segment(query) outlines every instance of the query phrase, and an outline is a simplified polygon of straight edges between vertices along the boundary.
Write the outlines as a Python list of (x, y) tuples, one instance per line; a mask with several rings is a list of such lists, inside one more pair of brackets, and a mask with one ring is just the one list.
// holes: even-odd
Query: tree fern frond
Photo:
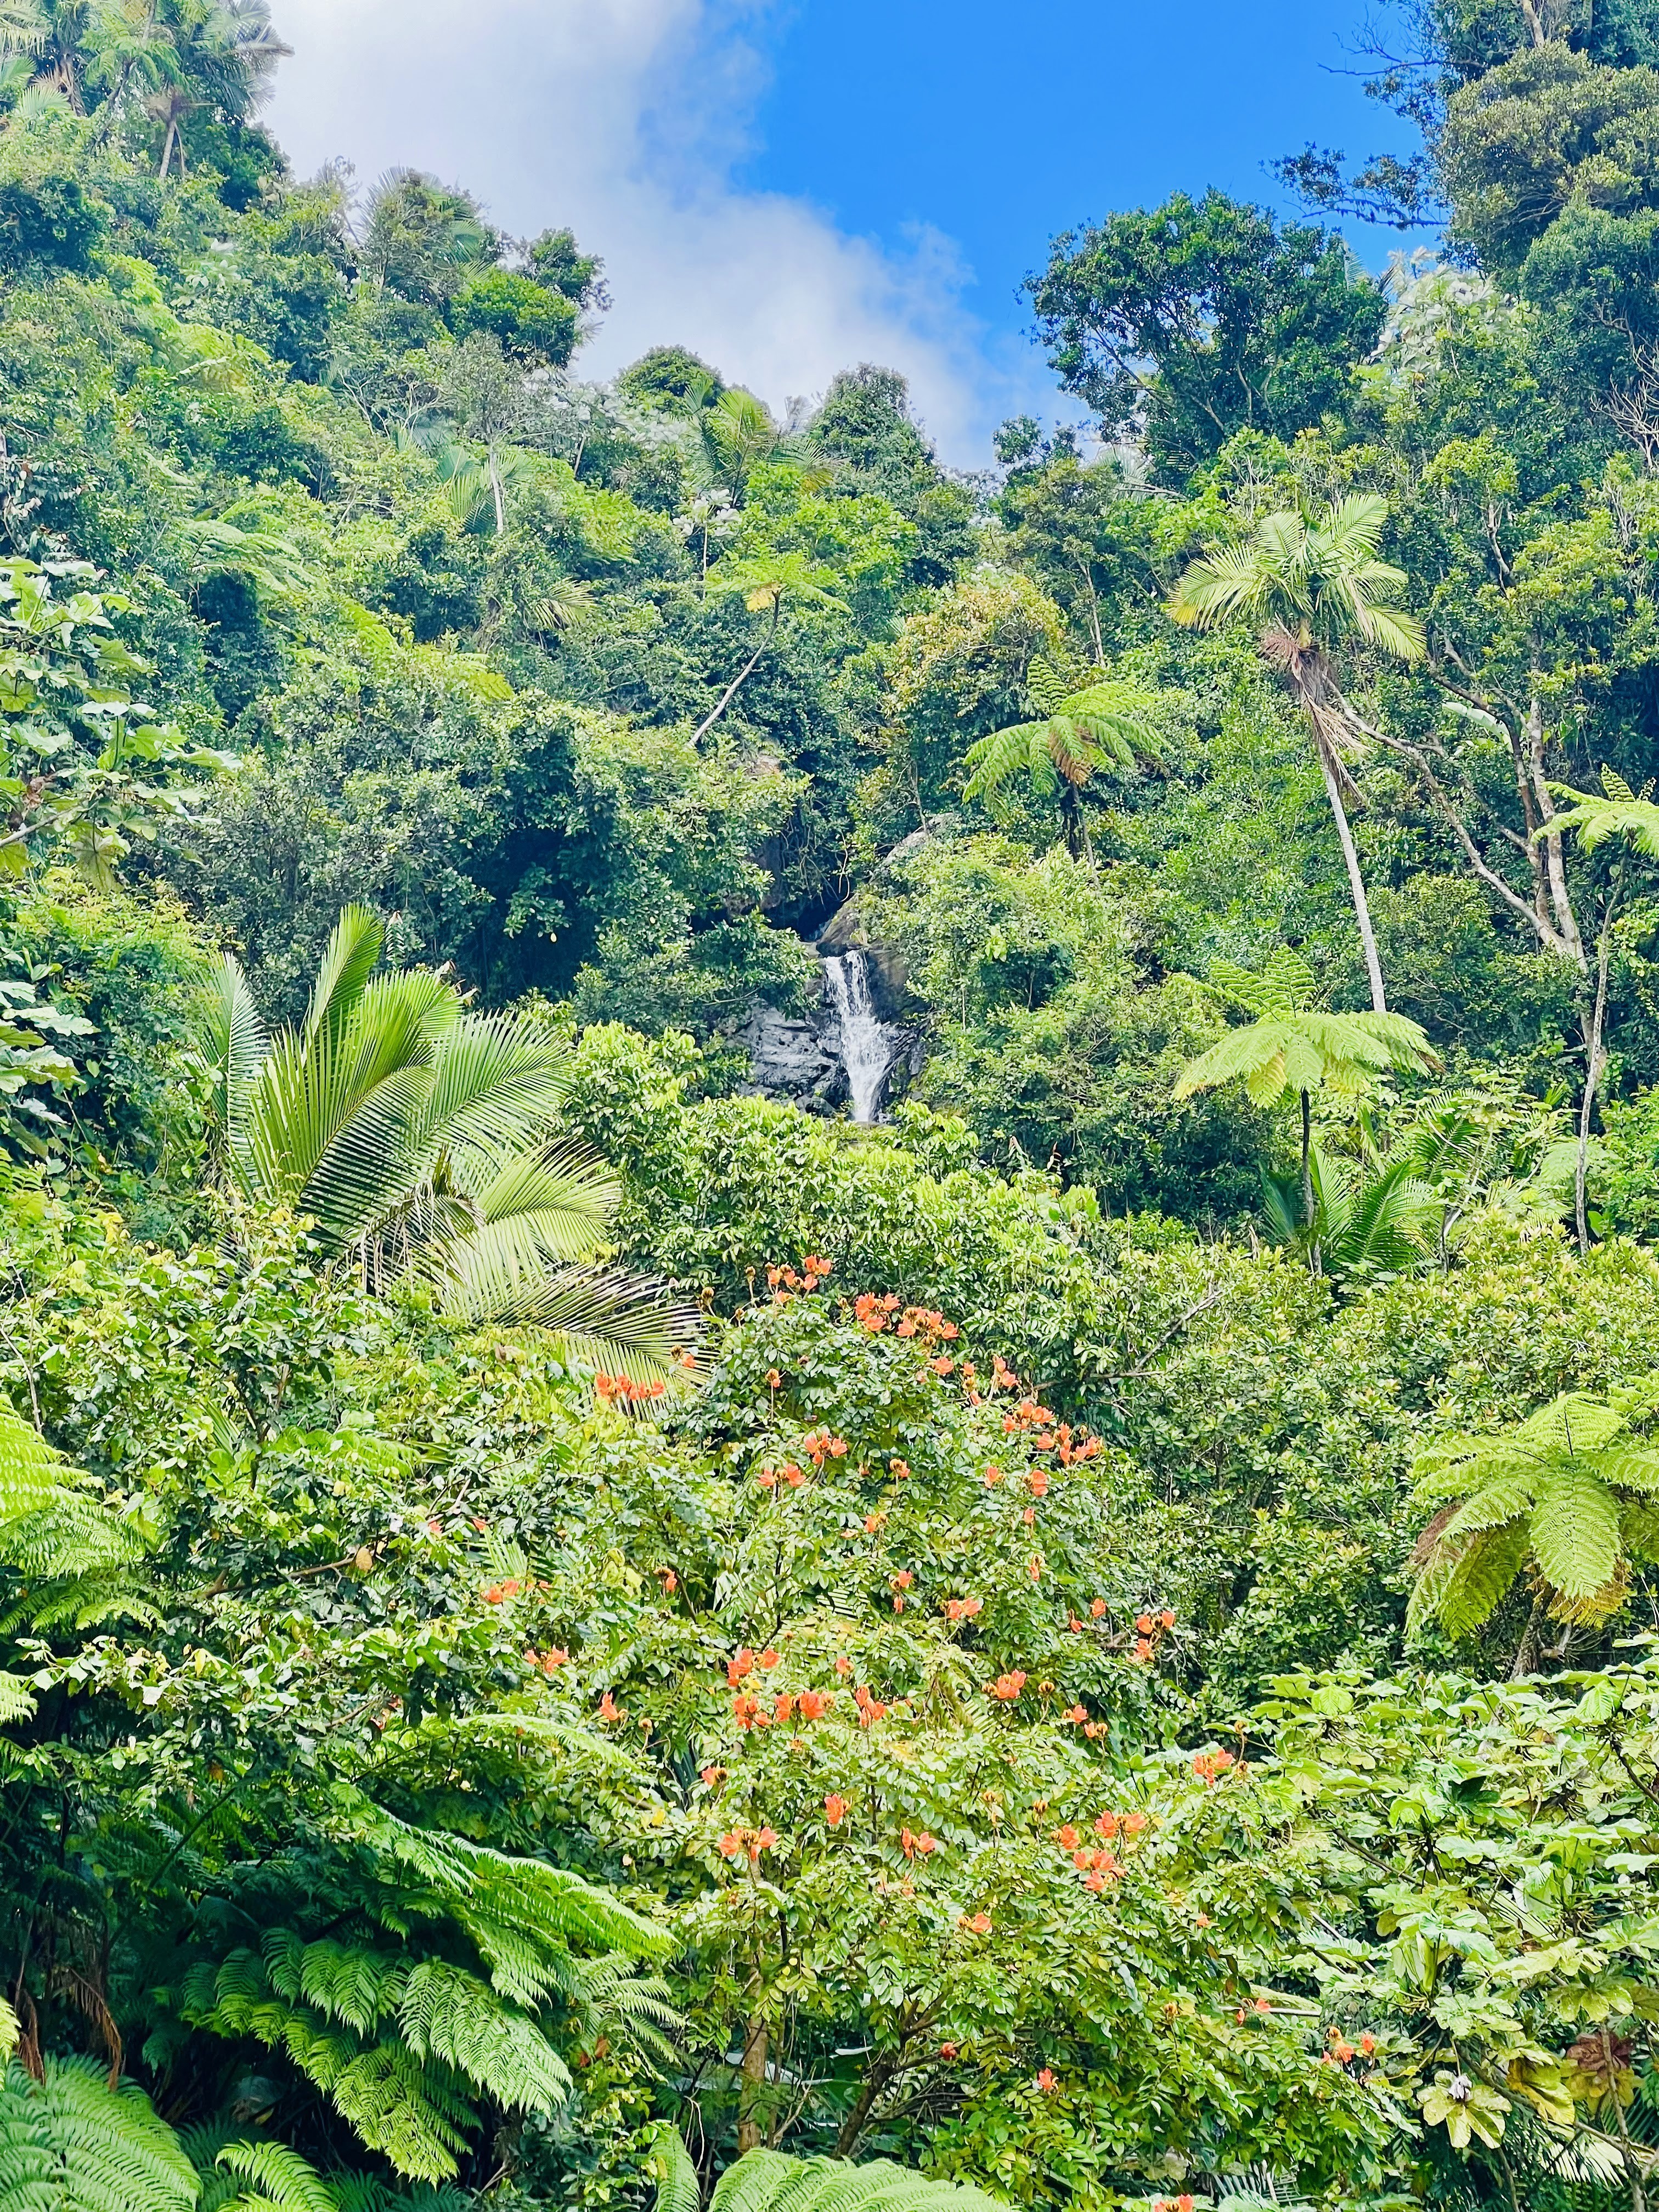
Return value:
[[(171, 2129), (155, 2114), (146, 2095), (130, 2083), (111, 2090), (105, 2066), (88, 2057), (47, 2058), (44, 2081), (24, 2091), (34, 2106), (52, 2155), (58, 2192), (53, 2203), (72, 2212), (193, 2212), (198, 2192), (198, 2176)], [(27, 2079), (14, 2066), (7, 2087), (19, 2088)]]
[(701, 2212), (701, 2186), (696, 2167), (678, 2128), (665, 2121), (657, 2125), (648, 2162), (659, 2179), (654, 2212)]
[(763, 2148), (748, 2152), (722, 2173), (710, 2201), (709, 2212), (1006, 2212), (1000, 2201), (968, 2185), (934, 2180), (881, 2159), (861, 2165), (828, 2157), (801, 2159)]
[(1455, 1550), (1455, 1562), (1438, 1607), (1446, 1632), (1455, 1638), (1474, 1632), (1488, 1620), (1524, 1565), (1530, 1542), (1530, 1531), (1524, 1518), (1481, 1529)]
[(258, 2191), (264, 2202), (283, 2212), (339, 2212), (337, 2196), (305, 2160), (283, 2142), (272, 2141), (258, 2142), (242, 2142), (226, 2144), (218, 2153), (216, 2163)]
[(416, 2057), (439, 2058), (511, 2109), (550, 2113), (565, 2101), (572, 2087), (568, 2072), (538, 2029), (527, 2018), (504, 2007), (496, 1993), (463, 1969), (427, 1960), (410, 1969), (398, 2018), (405, 2040)]
[(1532, 1518), (1532, 1542), (1541, 1569), (1553, 1587), (1571, 1600), (1589, 1599), (1612, 1583), (1620, 1558), (1619, 1511), (1616, 1499), (1597, 1475), (1586, 1468), (1570, 1462), (1552, 1467), (1541, 1479)]

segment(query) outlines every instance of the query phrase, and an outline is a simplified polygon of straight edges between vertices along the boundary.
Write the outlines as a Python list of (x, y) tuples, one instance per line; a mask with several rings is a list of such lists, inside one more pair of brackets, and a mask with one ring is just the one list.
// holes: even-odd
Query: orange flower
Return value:
[(828, 1707), (830, 1700), (826, 1693), (812, 1691), (800, 1692), (797, 1700), (801, 1718), (808, 1722), (815, 1721), (821, 1717)]
[(1030, 1472), (1026, 1478), (1028, 1489), (1033, 1497), (1041, 1498), (1047, 1495), (1050, 1480), (1048, 1474), (1041, 1468)]
[(825, 1796), (823, 1802), (826, 1821), (830, 1826), (836, 1827), (841, 1826), (848, 1809), (847, 1802), (839, 1793), (830, 1793)]
[(1105, 1881), (1102, 1874), (1097, 1871), (1089, 1873), (1085, 1878), (1085, 1887), (1092, 1893), (1102, 1893), (1105, 1887)]
[(732, 1701), (732, 1713), (740, 1729), (746, 1732), (753, 1727), (767, 1724), (767, 1717), (757, 1698), (750, 1693), (740, 1692)]
[(780, 1655), (775, 1648), (768, 1646), (758, 1656), (758, 1664), (763, 1670), (770, 1671), (775, 1668), (780, 1662)]
[(757, 1856), (761, 1852), (774, 1848), (779, 1841), (778, 1832), (769, 1826), (764, 1826), (750, 1838), (750, 1856)]
[(769, 1390), (777, 1391), (781, 1386), (781, 1377), (779, 1371), (775, 1368), (768, 1370), (765, 1381)]
[(1045, 2094), (1052, 2092), (1057, 2086), (1056, 2078), (1050, 2068), (1045, 2066), (1040, 2069), (1036, 2077), (1036, 2085), (1038, 2090)]
[(1061, 1717), (1067, 1722), (1076, 1724), (1081, 1724), (1086, 1722), (1088, 1717), (1085, 1710), (1081, 1704), (1076, 1704), (1061, 1714)]
[(728, 1683), (736, 1687), (752, 1670), (755, 1663), (754, 1654), (747, 1646), (741, 1648), (727, 1665)]
[(1091, 1617), (1097, 1620), (1103, 1618), (1107, 1610), (1106, 1601), (1103, 1597), (1097, 1596), (1091, 1601), (1090, 1609)]
[(1137, 1835), (1143, 1832), (1147, 1825), (1147, 1816), (1138, 1811), (1124, 1815), (1121, 1824), (1124, 1832), (1129, 1835)]
[(803, 1469), (795, 1462), (786, 1462), (780, 1471), (782, 1480), (791, 1487), (800, 1487), (805, 1480)]
[(873, 1510), (865, 1517), (864, 1525), (866, 1533), (875, 1534), (884, 1526), (888, 1516), (884, 1511)]
[(913, 1584), (915, 1577), (912, 1571), (907, 1569), (901, 1571), (891, 1577), (890, 1587), (902, 1590), (908, 1590)]
[(1192, 1761), (1194, 1774), (1207, 1784), (1212, 1784), (1224, 1773), (1237, 1764), (1234, 1754), (1224, 1748), (1213, 1752), (1197, 1754)]
[(1026, 1674), (1019, 1669), (1001, 1674), (989, 1689), (988, 1695), (1004, 1702), (1012, 1702), (1018, 1698), (1027, 1679)]
[(1061, 1849), (1069, 1852), (1076, 1849), (1079, 1841), (1079, 1832), (1073, 1825), (1067, 1821), (1056, 1832), (1055, 1840)]
[(665, 1595), (673, 1595), (678, 1587), (677, 1573), (672, 1569), (660, 1568), (657, 1571)]
[(959, 2046), (954, 2042), (946, 2041), (940, 2045), (939, 2055), (942, 2059), (950, 2060), (956, 2058), (958, 2054)]
[(1376, 2039), (1368, 2032), (1362, 2034), (1359, 2039), (1358, 2047), (1363, 2055), (1368, 2057), (1373, 2055), (1376, 2048)]
[(1142, 1662), (1149, 1661), (1152, 1655), (1152, 1645), (1145, 1637), (1137, 1639), (1133, 1655), (1136, 1660)]
[(963, 1915), (959, 1917), (958, 1926), (969, 1931), (979, 1935), (985, 1935), (991, 1932), (993, 1925), (991, 1917), (982, 1911), (971, 1916)]
[(607, 1689), (603, 1694), (598, 1716), (603, 1722), (619, 1722), (626, 1717), (625, 1712), (616, 1706), (611, 1692)]
[(1028, 1528), (1034, 1527), (1036, 1521), (1036, 1514), (1034, 1507), (1027, 1506), (1024, 1510), (1022, 1516), (1023, 1524)]
[(1096, 1833), (1106, 1838), (1113, 1838), (1117, 1832), (1119, 1825), (1117, 1815), (1108, 1810), (1098, 1816), (1093, 1825)]
[(983, 1471), (983, 1479), (987, 1486), (995, 1487), (1002, 1480), (1002, 1470), (994, 1464), (988, 1464)]
[(838, 1676), (844, 1679), (850, 1675), (853, 1670), (851, 1659), (844, 1654), (837, 1656), (835, 1664), (835, 1669)]
[(1035, 1583), (1040, 1581), (1043, 1569), (1043, 1561), (1041, 1554), (1035, 1554), (1029, 1559), (1027, 1571), (1030, 1579)]
[(912, 1471), (908, 1462), (901, 1457), (894, 1456), (890, 1461), (890, 1471), (896, 1479), (905, 1480), (909, 1478)]
[(778, 1479), (776, 1472), (769, 1468), (764, 1468), (759, 1471), (756, 1479), (758, 1486), (764, 1490), (769, 1490), (775, 1487)]
[(1149, 1615), (1143, 1613), (1138, 1618), (1135, 1625), (1138, 1634), (1143, 1638), (1150, 1636), (1153, 1632), (1155, 1624)]
[(739, 1830), (724, 1832), (719, 1838), (719, 1848), (722, 1855), (729, 1858), (735, 1858), (744, 1847), (744, 1835)]
[(700, 1771), (700, 1778), (706, 1787), (713, 1787), (724, 1775), (725, 1770), (718, 1765), (709, 1765), (703, 1767)]
[(1176, 1616), (1172, 1609), (1164, 1608), (1158, 1615), (1159, 1625), (1165, 1629), (1172, 1628), (1175, 1624)]
[(794, 1698), (787, 1693), (781, 1693), (776, 1697), (774, 1718), (780, 1723), (788, 1722), (793, 1711)]
[(545, 1654), (544, 1661), (544, 1669), (550, 1675), (568, 1662), (568, 1650), (562, 1647), (556, 1647)]

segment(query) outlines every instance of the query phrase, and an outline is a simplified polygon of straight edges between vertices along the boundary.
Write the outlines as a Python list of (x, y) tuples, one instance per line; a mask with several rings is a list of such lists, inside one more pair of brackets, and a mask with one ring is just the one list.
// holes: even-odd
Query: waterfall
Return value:
[(828, 988), (839, 1024), (841, 1059), (847, 1075), (854, 1121), (863, 1125), (873, 1122), (886, 1076), (896, 1055), (892, 1039), (877, 1016), (870, 984), (870, 964), (864, 951), (853, 950), (824, 961)]

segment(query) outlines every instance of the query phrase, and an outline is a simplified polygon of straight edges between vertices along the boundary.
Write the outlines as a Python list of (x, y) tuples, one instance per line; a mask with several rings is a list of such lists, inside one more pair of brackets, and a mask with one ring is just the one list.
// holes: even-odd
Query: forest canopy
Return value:
[[(673, 330), (614, 378), (586, 373), (611, 297), (603, 248), (550, 205), (520, 239), (461, 180), (295, 171), (260, 115), (289, 47), (262, 0), (0, 0), (0, 2207), (6, 2212), (1072, 2212), (1646, 2211), (1659, 2171), (1659, 7), (1426, 0), (1375, 31), (1371, 87), (1418, 143), (1357, 165), (1316, 143), (1274, 164), (1297, 212), (1189, 188), (1031, 241), (1034, 332), (1076, 421), (1007, 421), (981, 474), (943, 465), (896, 369), (864, 362), (782, 413)], [(1368, 268), (1341, 228), (1356, 219), (1433, 238)]]

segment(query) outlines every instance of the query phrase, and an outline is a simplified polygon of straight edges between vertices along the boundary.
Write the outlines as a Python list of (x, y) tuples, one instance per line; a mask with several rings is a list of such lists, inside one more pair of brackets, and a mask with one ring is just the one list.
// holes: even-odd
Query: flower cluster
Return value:
[(914, 1832), (906, 1825), (901, 1832), (901, 1847), (907, 1860), (929, 1856), (939, 1848), (937, 1840), (926, 1831)]
[(566, 1648), (557, 1647), (538, 1655), (533, 1649), (526, 1649), (524, 1654), (524, 1662), (527, 1668), (543, 1672), (551, 1679), (568, 1662), (569, 1654)]
[(1207, 1785), (1213, 1785), (1224, 1773), (1239, 1765), (1234, 1753), (1224, 1748), (1196, 1754), (1191, 1762), (1194, 1774)]
[(764, 1826), (757, 1830), (743, 1827), (735, 1828), (722, 1834), (719, 1839), (719, 1850), (727, 1859), (735, 1859), (745, 1854), (752, 1865), (763, 1853), (775, 1847), (780, 1839), (777, 1832), (769, 1826)]
[(776, 1294), (799, 1291), (811, 1295), (833, 1271), (833, 1263), (810, 1254), (803, 1259), (799, 1273), (788, 1267), (769, 1266), (766, 1271), (768, 1286)]
[(988, 1694), (994, 1698), (1005, 1703), (1012, 1703), (1018, 1698), (1027, 1679), (1026, 1674), (1020, 1669), (1002, 1673), (989, 1688)]
[(486, 1587), (481, 1594), (485, 1603), (497, 1605), (518, 1595), (526, 1585), (520, 1578), (511, 1577)]
[(944, 1609), (947, 1621), (952, 1625), (976, 1617), (983, 1609), (983, 1600), (977, 1596), (948, 1600)]
[(762, 1467), (756, 1478), (758, 1485), (763, 1490), (775, 1489), (781, 1484), (790, 1487), (799, 1487), (805, 1480), (804, 1472), (798, 1463), (788, 1462), (777, 1468)]
[(665, 1395), (666, 1384), (659, 1380), (645, 1382), (637, 1382), (625, 1375), (599, 1372), (592, 1382), (595, 1395), (601, 1403), (608, 1405), (620, 1402), (623, 1407), (657, 1401)]
[(866, 1685), (860, 1685), (854, 1692), (854, 1701), (860, 1712), (861, 1727), (867, 1729), (887, 1715), (889, 1705), (876, 1698)]

